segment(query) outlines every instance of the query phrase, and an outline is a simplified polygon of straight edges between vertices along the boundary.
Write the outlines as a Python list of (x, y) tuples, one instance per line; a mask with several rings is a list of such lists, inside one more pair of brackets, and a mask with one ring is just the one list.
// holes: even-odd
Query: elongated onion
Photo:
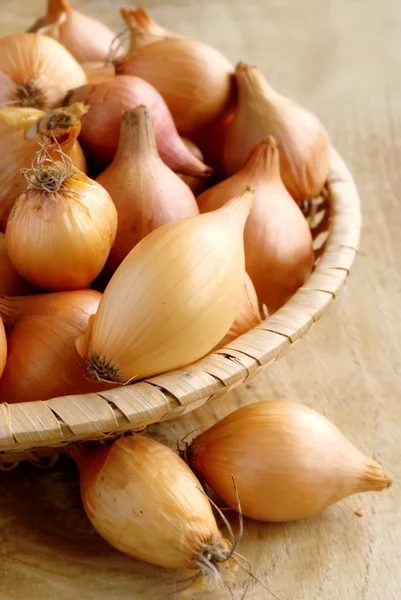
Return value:
[(0, 232), (0, 294), (3, 294), (11, 296), (16, 296), (28, 293), (31, 287), (19, 274), (12, 265), (7, 254), (5, 235)]
[(254, 284), (260, 303), (266, 305), (270, 314), (281, 307), (308, 278), (313, 268), (314, 254), (310, 229), (301, 211), (286, 189), (280, 176), (279, 155), (275, 140), (269, 136), (257, 144), (251, 153), (246, 163), (236, 174), (204, 192), (198, 199), (200, 211), (205, 212), (218, 208), (247, 184), (251, 185), (255, 190), (254, 200), (251, 213), (246, 225), (244, 240), (245, 246), (246, 268)]
[(59, 106), (68, 90), (83, 85), (86, 81), (85, 72), (77, 62), (63, 46), (49, 37), (31, 33), (19, 33), (0, 38), (0, 105), (7, 105), (17, 107), (30, 107), (42, 109)]
[(99, 534), (118, 550), (136, 558), (164, 567), (179, 569), (200, 569), (226, 560), (229, 556), (229, 545), (222, 537), (219, 531), (208, 500), (202, 491), (201, 485), (185, 463), (170, 449), (151, 439), (136, 435), (117, 440), (112, 445), (89, 448), (72, 448), (71, 453), (79, 466), (81, 495), (86, 514)]
[(194, 195), (186, 184), (160, 159), (156, 146), (154, 130), (150, 113), (144, 105), (123, 114), (119, 144), (116, 156), (110, 166), (96, 179), (109, 193), (117, 209), (118, 215), (118, 228), (115, 242), (110, 254), (109, 264), (115, 269), (138, 242), (151, 232), (164, 224), (199, 214)]
[[(217, 50), (198, 41), (187, 39), (165, 39), (138, 47), (136, 27), (134, 26), (132, 35), (134, 36), (132, 47), (124, 58), (116, 60), (116, 73), (134, 75), (144, 79), (150, 83), (161, 93), (169, 108), (180, 133), (190, 133), (222, 117), (228, 110), (232, 102), (234, 93), (233, 68), (229, 61)], [(123, 12), (123, 16), (127, 21), (127, 25), (131, 28), (131, 20)]]
[(186, 452), (190, 466), (209, 484), (230, 507), (237, 509), (237, 500), (231, 483), (233, 474), (237, 483), (243, 514), (260, 521), (288, 521), (307, 517), (352, 494), (368, 491), (380, 491), (389, 487), (391, 482), (377, 462), (364, 456), (328, 419), (304, 405), (282, 401), (268, 401), (244, 406), (217, 423), (194, 440)]
[(118, 76), (95, 85), (87, 85), (71, 91), (66, 98), (66, 103), (82, 102), (91, 106), (89, 113), (83, 119), (80, 140), (86, 153), (98, 167), (103, 168), (109, 164), (113, 158), (117, 149), (122, 116), (124, 112), (144, 104), (151, 112), (155, 129), (158, 150), (162, 160), (176, 172), (196, 176), (210, 176), (211, 169), (194, 157), (179, 136), (170, 113), (161, 95), (148, 83), (138, 77), (128, 76)]
[(82, 333), (87, 325), (89, 316), (96, 311), (101, 297), (99, 293), (93, 290), (78, 291), (9, 298), (0, 295), (0, 314), (9, 329), (8, 338), (9, 352), (6, 367), (0, 382), (0, 402), (23, 402), (48, 399), (69, 394), (97, 392), (111, 386), (96, 384), (87, 380), (75, 356), (74, 343), (76, 337)]
[(48, 0), (46, 15), (36, 21), (29, 31), (46, 35), (55, 39), (63, 45), (75, 58), (80, 63), (92, 61), (105, 61), (108, 57), (111, 45), (115, 37), (114, 33), (104, 24), (72, 8), (69, 0)]
[(7, 342), (6, 335), (2, 319), (0, 318), (0, 380), (1, 378), (6, 364), (7, 358)]
[(21, 170), (29, 167), (39, 147), (38, 143), (42, 136), (47, 136), (50, 156), (61, 145), (62, 151), (70, 157), (75, 166), (85, 172), (86, 168), (86, 161), (77, 139), (81, 129), (80, 118), (88, 110), (81, 104), (77, 103), (66, 109), (55, 109), (47, 113), (33, 108), (16, 108), (0, 109), (0, 230), (5, 231), (5, 229), (10, 211), (18, 194), (24, 189), (25, 183), (21, 175)]
[(31, 170), (25, 175), (29, 182), (26, 188), (17, 199), (7, 225), (6, 234), (7, 251), (11, 262), (17, 271), (30, 282), (44, 289), (56, 291), (61, 290), (78, 289), (88, 286), (101, 271), (107, 259), (116, 234), (117, 226), (117, 213), (111, 198), (104, 188), (67, 162), (66, 155), (60, 152), (60, 161), (56, 162), (48, 155), (45, 145), (37, 156)]
[(284, 183), (293, 198), (297, 201), (313, 198), (319, 195), (327, 179), (329, 168), (329, 140), (324, 127), (315, 115), (291, 100), (277, 93), (267, 82), (260, 71), (255, 66), (239, 63), (235, 71), (238, 90), (238, 103), (233, 120), (229, 127), (224, 141), (223, 160), (226, 172), (231, 175), (239, 170), (244, 164), (254, 146), (267, 136), (272, 136), (276, 139), (281, 159), (280, 171)]
[(96, 314), (91, 320), (86, 335), (77, 340), (77, 348), (89, 373), (94, 377), (120, 383), (143, 378), (187, 365), (207, 354), (223, 337), (235, 320), (243, 287), (244, 273), (243, 229), (252, 203), (252, 191), (246, 191), (243, 195), (234, 199), (218, 211), (192, 217), (168, 224), (152, 232), (132, 250), (117, 270), (106, 289)]

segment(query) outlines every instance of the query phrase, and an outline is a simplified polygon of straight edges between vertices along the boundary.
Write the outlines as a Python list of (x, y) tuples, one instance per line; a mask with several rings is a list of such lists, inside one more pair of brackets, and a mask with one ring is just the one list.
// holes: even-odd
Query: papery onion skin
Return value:
[(189, 152), (180, 138), (171, 115), (161, 95), (148, 83), (138, 77), (127, 76), (122, 75), (95, 85), (87, 85), (71, 91), (65, 99), (65, 103), (82, 102), (91, 106), (89, 113), (82, 119), (82, 129), (80, 140), (87, 156), (101, 169), (105, 168), (112, 160), (118, 147), (121, 119), (124, 112), (140, 105), (146, 105), (152, 115), (155, 128), (158, 150), (162, 159), (170, 168), (179, 173), (204, 177), (210, 175), (211, 169), (202, 163)]
[(236, 69), (236, 76), (238, 91), (238, 102), (234, 117), (225, 137), (223, 156), (224, 169), (229, 176), (236, 173), (244, 164), (254, 146), (267, 136), (273, 136), (276, 140), (280, 153), (281, 177), (291, 196), (298, 202), (316, 197), (320, 194), (328, 176), (329, 168), (329, 142), (327, 134), (322, 124), (314, 114), (291, 100), (277, 93), (267, 82), (260, 71), (255, 66), (239, 63)]
[(87, 325), (89, 316), (97, 310), (101, 295), (93, 290), (81, 290), (72, 292), (63, 292), (52, 294), (41, 294), (14, 298), (0, 297), (0, 314), (10, 329), (8, 335), (9, 353), (6, 367), (0, 382), (0, 402), (15, 403), (49, 399), (65, 395), (102, 391), (113, 386), (96, 384), (87, 380), (75, 356), (74, 343), (76, 337), (82, 333)]
[(109, 194), (96, 182), (90, 179), (83, 173), (75, 169), (73, 177), (64, 181), (59, 192), (49, 192), (35, 188), (30, 184), (17, 199), (7, 225), (6, 236), (7, 251), (11, 262), (17, 271), (28, 281), (41, 288), (52, 291), (80, 289), (88, 286), (98, 275), (106, 262), (115, 238), (117, 227), (117, 212)]
[(228, 556), (228, 548), (219, 531), (208, 500), (201, 490), (201, 485), (189, 468), (172, 450), (153, 440), (137, 435), (118, 439), (112, 445), (93, 448), (73, 449), (71, 453), (79, 465), (81, 495), (86, 514), (99, 534), (115, 548), (131, 556), (166, 568), (183, 569), (199, 569), (199, 563), (207, 545), (211, 547), (211, 561), (215, 563), (215, 552)]
[(6, 364), (7, 358), (7, 342), (6, 335), (2, 319), (0, 318), (0, 380), (1, 378)]
[(68, 90), (83, 85), (86, 81), (85, 73), (79, 64), (63, 46), (51, 38), (33, 33), (16, 33), (0, 39), (0, 105), (8, 105), (16, 107), (31, 107), (45, 110), (49, 108), (59, 106)]
[[(32, 108), (11, 108), (0, 108), (0, 231), (4, 232), (10, 211), (18, 194), (25, 188), (26, 182), (21, 174), (21, 170), (29, 167), (31, 162), (39, 148), (40, 135), (32, 135), (27, 139), (26, 135), (28, 131), (33, 130), (44, 116), (51, 118), (55, 111), (48, 113)], [(65, 130), (62, 136), (56, 137), (64, 153), (68, 155), (78, 169), (86, 172), (86, 161), (81, 148), (77, 140), (79, 133), (78, 123), (70, 130)], [(50, 123), (49, 122), (47, 128), (48, 140), (52, 140), (49, 150), (51, 155), (53, 149), (57, 147), (52, 138), (54, 132)], [(45, 130), (41, 130), (40, 134), (45, 134)]]
[(77, 340), (76, 348), (89, 372), (92, 376), (124, 384), (133, 379), (140, 379), (185, 366), (207, 354), (224, 336), (236, 318), (245, 275), (243, 243), (243, 229), (252, 201), (252, 192), (248, 190), (218, 211), (181, 220), (166, 225), (154, 231), (136, 245), (119, 267), (106, 288), (97, 312), (91, 321), (85, 336)]
[(179, 133), (188, 134), (224, 116), (232, 105), (235, 94), (232, 65), (220, 52), (198, 41), (186, 39), (165, 39), (139, 48), (118, 62), (116, 69), (119, 74), (135, 75), (149, 82), (161, 93), (174, 119)]
[(157, 151), (154, 130), (150, 113), (145, 106), (140, 106), (123, 114), (120, 134), (119, 147), (111, 165), (96, 179), (109, 193), (117, 209), (118, 215), (118, 226), (116, 238), (107, 264), (115, 270), (136, 244), (154, 230), (168, 223), (199, 214), (195, 198), (188, 186), (161, 160)]
[(16, 296), (29, 293), (32, 288), (19, 274), (12, 265), (8, 257), (6, 246), (5, 235), (0, 232), (0, 294), (4, 294), (10, 296)]
[(63, 45), (75, 58), (80, 63), (92, 61), (105, 61), (109, 54), (111, 45), (116, 35), (106, 25), (95, 19), (72, 8), (68, 0), (48, 0), (48, 8), (45, 17), (38, 19), (29, 31), (32, 32), (42, 33), (55, 39)]
[(127, 24), (130, 30), (130, 39), (129, 54), (141, 47), (166, 38), (176, 38), (182, 39), (183, 37), (162, 27), (155, 22), (142, 7), (134, 9), (121, 8), (120, 11), (122, 17)]
[(313, 240), (308, 224), (299, 208), (286, 189), (280, 177), (279, 154), (274, 138), (268, 137), (255, 146), (243, 167), (234, 175), (201, 194), (197, 200), (201, 213), (217, 209), (247, 184), (255, 189), (254, 200), (251, 213), (246, 225), (244, 237), (246, 264), (247, 271), (253, 281), (260, 304), (266, 306), (269, 313), (273, 313), (286, 303), (295, 292), (308, 278), (313, 270), (314, 262)]
[(308, 517), (349, 495), (365, 491), (379, 491), (391, 486), (391, 481), (377, 462), (367, 458), (325, 417), (304, 405), (282, 401), (266, 401), (246, 406), (232, 413), (196, 438), (187, 450), (188, 463), (198, 476), (202, 477), (231, 508), (237, 509), (237, 503), (232, 484), (232, 474), (236, 481), (243, 514), (254, 519), (264, 521), (288, 521)]
[(105, 65), (104, 61), (99, 62), (95, 61), (91, 62), (80, 63), (85, 72), (88, 84), (97, 84), (115, 78), (115, 69), (113, 65)]

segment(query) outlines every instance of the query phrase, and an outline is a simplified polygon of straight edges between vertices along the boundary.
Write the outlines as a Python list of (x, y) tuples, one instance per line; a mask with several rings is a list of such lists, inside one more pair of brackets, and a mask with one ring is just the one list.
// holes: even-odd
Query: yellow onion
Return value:
[(315, 115), (291, 100), (277, 93), (267, 82), (257, 67), (239, 63), (236, 69), (236, 76), (238, 91), (238, 102), (234, 118), (226, 134), (223, 153), (223, 161), (226, 173), (230, 175), (238, 171), (244, 164), (254, 146), (266, 136), (273, 136), (276, 140), (280, 153), (280, 170), (283, 181), (292, 197), (298, 202), (318, 196), (327, 179), (329, 168), (329, 140), (324, 127)]
[(310, 229), (301, 211), (286, 189), (280, 176), (279, 153), (274, 138), (268, 137), (255, 146), (244, 166), (234, 175), (215, 186), (207, 190), (197, 198), (201, 213), (217, 209), (248, 184), (255, 189), (254, 200), (251, 213), (246, 225), (244, 238), (245, 248), (246, 268), (253, 282), (260, 303), (265, 304), (270, 314), (280, 308), (308, 278), (312, 271), (314, 263), (314, 254)]
[[(147, 81), (159, 91), (165, 100), (180, 133), (190, 133), (222, 117), (228, 110), (233, 100), (234, 91), (233, 68), (229, 61), (217, 50), (198, 41), (178, 38), (180, 39), (165, 39), (129, 50), (125, 57), (116, 61), (116, 71), (120, 74), (134, 75)], [(129, 18), (127, 23), (130, 28)]]
[(63, 46), (51, 38), (33, 33), (19, 33), (0, 38), (0, 105), (7, 105), (17, 107), (31, 107), (45, 110), (51, 107), (59, 106), (68, 90), (83, 85), (86, 81), (85, 73), (79, 64)]
[(18, 194), (24, 189), (25, 183), (21, 175), (21, 169), (28, 168), (39, 148), (39, 142), (42, 136), (48, 137), (49, 153), (58, 152), (58, 143), (79, 170), (86, 171), (86, 163), (84, 155), (77, 140), (81, 127), (80, 118), (88, 109), (81, 104), (77, 103), (66, 109), (55, 109), (47, 113), (33, 108), (16, 108), (0, 109), (0, 229), (4, 232), (10, 211)]
[(74, 344), (76, 337), (82, 333), (87, 325), (89, 316), (96, 311), (101, 297), (99, 293), (93, 290), (82, 290), (78, 291), (19, 297), (0, 296), (0, 315), (8, 329), (8, 357), (3, 376), (0, 380), (0, 402), (14, 403), (49, 399), (58, 396), (82, 393), (97, 392), (103, 390), (107, 386), (91, 382), (86, 379), (75, 355)]
[(218, 349), (227, 345), (232, 341), (256, 326), (261, 323), (262, 319), (259, 308), (259, 305), (257, 295), (251, 279), (247, 273), (245, 273), (245, 281), (236, 318), (230, 329), (224, 337), (219, 343), (215, 349)]
[(7, 358), (7, 342), (6, 335), (2, 319), (0, 318), (0, 380), (1, 378), (6, 364)]
[(63, 45), (75, 58), (80, 63), (92, 61), (105, 61), (109, 54), (111, 45), (115, 37), (114, 33), (104, 24), (72, 8), (69, 0), (48, 0), (46, 15), (36, 21), (29, 31), (46, 35), (55, 39)]
[(97, 312), (91, 319), (86, 335), (77, 340), (77, 350), (82, 357), (86, 369), (93, 377), (120, 383), (151, 376), (187, 365), (207, 354), (223, 337), (234, 321), (237, 313), (244, 280), (243, 228), (251, 207), (252, 191), (247, 191), (217, 211), (180, 220), (155, 230), (134, 247), (119, 267), (106, 288)]
[(368, 491), (380, 491), (389, 487), (391, 483), (380, 464), (366, 457), (325, 417), (304, 405), (282, 401), (265, 401), (243, 407), (232, 413), (196, 438), (186, 451), (189, 464), (231, 508), (237, 509), (237, 500), (232, 484), (232, 475), (236, 481), (243, 514), (254, 519), (264, 521), (288, 521), (309, 517), (330, 505), (352, 494)]
[(73, 448), (70, 453), (79, 465), (81, 497), (87, 515), (97, 532), (116, 549), (136, 558), (167, 568), (205, 570), (212, 565), (227, 560), (230, 554), (229, 545), (222, 537), (219, 531), (208, 500), (202, 491), (201, 485), (189, 468), (172, 450), (151, 439), (136, 435), (122, 438), (109, 445), (90, 447)]
[(37, 286), (51, 291), (79, 289), (88, 286), (101, 271), (107, 259), (116, 234), (117, 226), (117, 215), (115, 207), (107, 191), (67, 161), (67, 156), (60, 152), (60, 161), (55, 162), (47, 153), (45, 145), (36, 157), (31, 170), (24, 174), (29, 183), (24, 191), (18, 196), (8, 222), (6, 232), (6, 242), (8, 255), (13, 266), (25, 279)]
[(18, 273), (11, 264), (7, 253), (5, 235), (0, 232), (0, 294), (12, 296), (24, 295), (24, 294), (29, 293), (31, 287)]
[(110, 166), (96, 179), (109, 193), (117, 209), (118, 215), (118, 226), (116, 239), (110, 254), (109, 264), (115, 269), (138, 242), (154, 230), (163, 225), (187, 217), (199, 214), (195, 198), (188, 186), (163, 162), (158, 154), (151, 114), (145, 106), (140, 106), (135, 109), (125, 112), (122, 118), (119, 145), (114, 159)]

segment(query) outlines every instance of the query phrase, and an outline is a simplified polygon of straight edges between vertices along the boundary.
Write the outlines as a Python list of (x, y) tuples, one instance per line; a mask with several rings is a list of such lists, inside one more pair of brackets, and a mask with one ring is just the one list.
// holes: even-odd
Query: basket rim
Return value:
[(184, 368), (153, 377), (130, 385), (99, 393), (59, 397), (44, 401), (10, 404), (0, 403), (0, 468), (7, 468), (22, 460), (40, 461), (42, 456), (53, 454), (67, 445), (81, 441), (109, 438), (129, 430), (139, 431), (152, 423), (175, 418), (193, 410), (224, 394), (285, 354), (317, 321), (344, 285), (358, 250), (361, 228), (360, 200), (355, 183), (345, 163), (335, 149), (330, 147), (330, 169), (327, 186), (330, 202), (330, 222), (328, 238), (320, 260), (310, 277), (286, 304), (256, 327), (217, 351)]

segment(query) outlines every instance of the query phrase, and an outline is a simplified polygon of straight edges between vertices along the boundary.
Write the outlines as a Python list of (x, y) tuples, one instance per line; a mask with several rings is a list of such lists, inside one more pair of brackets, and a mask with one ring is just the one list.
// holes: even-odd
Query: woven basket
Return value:
[(309, 279), (283, 307), (255, 328), (216, 352), (187, 367), (107, 392), (61, 397), (50, 400), (15, 404), (0, 403), (0, 468), (9, 469), (22, 460), (28, 460), (40, 464), (48, 462), (65, 447), (75, 442), (111, 437), (129, 430), (140, 430), (152, 423), (177, 418), (221, 396), (281, 357), (305, 334), (320, 317), (345, 283), (359, 244), (361, 221), (359, 197), (351, 175), (339, 155), (332, 148), (330, 174), (322, 197), (308, 205), (306, 212), (313, 234), (317, 266)]

